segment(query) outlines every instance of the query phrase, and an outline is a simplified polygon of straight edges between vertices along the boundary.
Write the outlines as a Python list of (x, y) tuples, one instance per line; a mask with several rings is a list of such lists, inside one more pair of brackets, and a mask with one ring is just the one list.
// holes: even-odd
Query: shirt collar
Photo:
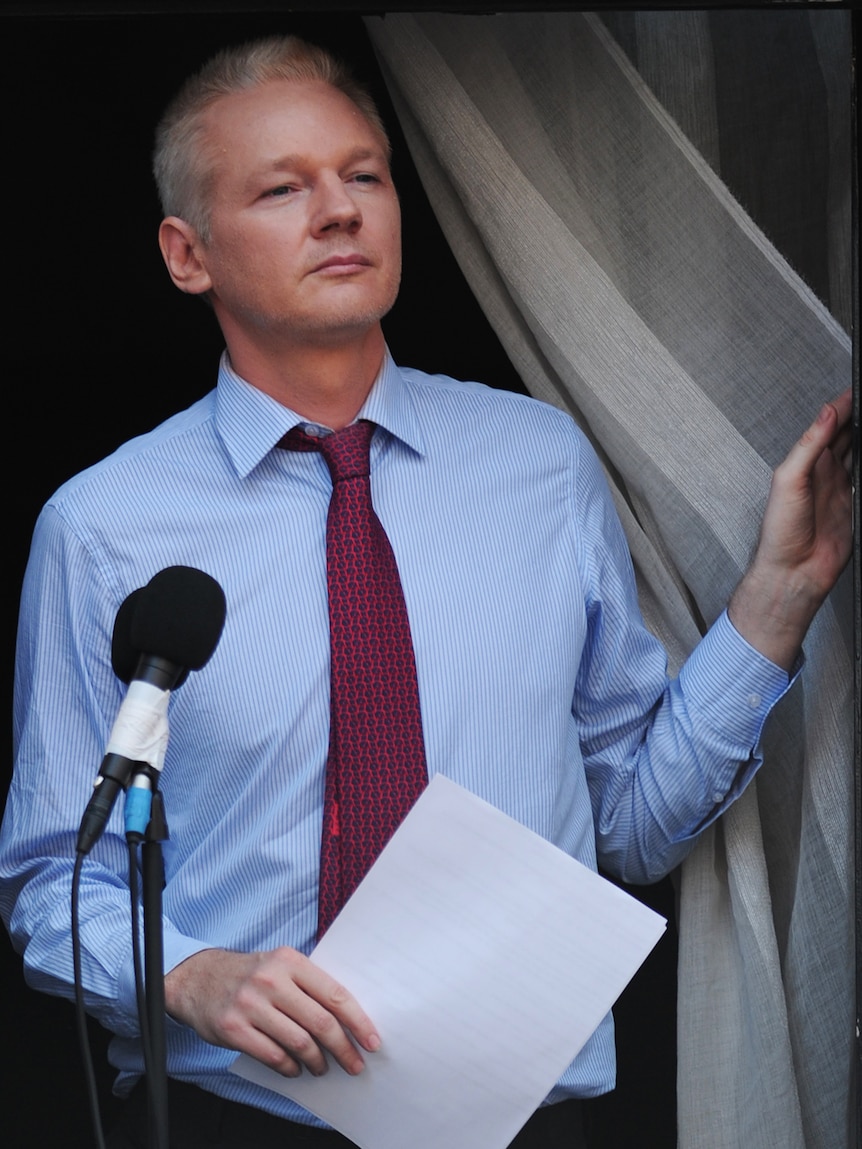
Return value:
[[(236, 470), (241, 477), (245, 478), (292, 427), (307, 421), (301, 416), (250, 384), (234, 372), (226, 350), (220, 359), (216, 398), (216, 427)], [(424, 454), (424, 440), (415, 408), (403, 374), (394, 362), (387, 348), (380, 371), (357, 417), (374, 422), (419, 454)]]

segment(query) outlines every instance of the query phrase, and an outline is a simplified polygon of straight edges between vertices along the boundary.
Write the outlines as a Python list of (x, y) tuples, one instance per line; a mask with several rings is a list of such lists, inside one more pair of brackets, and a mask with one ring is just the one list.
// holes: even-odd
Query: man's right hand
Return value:
[(352, 1076), (362, 1071), (365, 1062), (357, 1046), (371, 1053), (381, 1046), (375, 1027), (348, 991), (300, 952), (284, 947), (269, 952), (245, 954), (218, 949), (206, 949), (183, 961), (165, 976), (166, 1012), (176, 1020), (191, 1026), (206, 1042), (246, 1053), (287, 1077), (298, 1076), (304, 1067), (314, 1075), (326, 1073), (328, 1053)]

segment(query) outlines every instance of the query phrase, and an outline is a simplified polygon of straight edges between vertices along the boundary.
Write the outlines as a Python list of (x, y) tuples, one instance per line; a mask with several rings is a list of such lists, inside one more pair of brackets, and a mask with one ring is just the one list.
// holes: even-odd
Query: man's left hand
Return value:
[(853, 443), (851, 389), (826, 404), (774, 473), (755, 558), (729, 603), (729, 617), (742, 636), (769, 659), (789, 671), (795, 661), (810, 622), (845, 567), (852, 550), (852, 495), (850, 477)]

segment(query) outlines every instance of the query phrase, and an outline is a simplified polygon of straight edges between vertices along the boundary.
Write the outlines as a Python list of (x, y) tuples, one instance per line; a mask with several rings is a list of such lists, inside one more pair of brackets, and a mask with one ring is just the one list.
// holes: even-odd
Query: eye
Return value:
[(375, 174), (370, 172), (361, 172), (351, 177), (353, 181), (363, 184), (376, 184), (381, 182), (379, 177)]
[(282, 197), (287, 196), (295, 192), (296, 188), (291, 185), (282, 184), (270, 189), (264, 193), (264, 197)]

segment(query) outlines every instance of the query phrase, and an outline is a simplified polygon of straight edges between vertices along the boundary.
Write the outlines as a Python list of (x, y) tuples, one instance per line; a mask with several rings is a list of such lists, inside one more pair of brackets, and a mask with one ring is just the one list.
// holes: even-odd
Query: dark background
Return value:
[[(183, 78), (219, 47), (273, 31), (294, 31), (346, 57), (373, 89), (394, 139), (395, 175), (404, 206), (405, 273), (400, 299), (384, 326), (396, 360), (515, 390), (524, 389), (466, 286), (434, 220), (406, 151), (359, 15), (368, 5), (342, 3), (338, 13), (323, 1), (304, 13), (231, 12), (231, 4), (130, 6), (128, 15), (117, 4), (0, 5), (4, 48), (4, 207), (5, 334), (3, 356), (9, 461), (24, 453), (9, 488), (12, 522), (5, 668), (10, 685), (17, 598), (33, 523), (42, 503), (63, 480), (211, 389), (222, 342), (214, 321), (204, 305), (175, 291), (165, 272), (155, 240), (160, 214), (149, 171), (152, 131), (160, 112)], [(26, 989), (20, 965), (4, 934), (0, 946), (4, 1050), (2, 1142), (9, 1148), (92, 1145), (71, 1005)], [(595, 1148), (636, 1144), (662, 1149), (675, 1147), (675, 927), (672, 883), (633, 892), (671, 920), (668, 932), (617, 1007), (619, 1084), (615, 1094), (591, 1104)], [(94, 1023), (90, 1030), (107, 1124), (113, 1110), (105, 1033)], [(802, 268), (814, 287), (822, 288), (822, 270), (814, 260)], [(816, 171), (818, 140), (806, 144), (806, 165)], [(446, 7), (412, 2), (405, 10)], [(457, 9), (477, 11), (485, 6), (464, 3)], [(743, 177), (734, 190), (746, 200)], [(545, 2), (544, 9), (576, 7)]]

